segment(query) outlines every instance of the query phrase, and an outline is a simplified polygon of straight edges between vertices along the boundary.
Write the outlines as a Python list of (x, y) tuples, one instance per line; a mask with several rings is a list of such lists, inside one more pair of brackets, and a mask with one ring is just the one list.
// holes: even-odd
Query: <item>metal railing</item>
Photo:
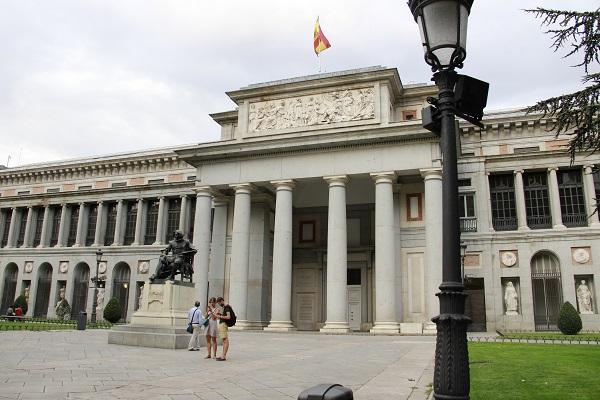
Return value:
[(515, 217), (508, 217), (506, 218), (494, 218), (493, 221), (493, 226), (496, 231), (503, 231), (516, 230), (518, 226), (517, 223), (517, 218)]
[(460, 231), (463, 232), (476, 232), (477, 230), (477, 218), (475, 217), (464, 217), (460, 219)]

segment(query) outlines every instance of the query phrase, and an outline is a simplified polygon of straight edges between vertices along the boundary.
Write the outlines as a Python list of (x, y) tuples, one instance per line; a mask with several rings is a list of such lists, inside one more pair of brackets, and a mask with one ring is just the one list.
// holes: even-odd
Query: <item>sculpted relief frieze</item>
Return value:
[(374, 103), (374, 88), (369, 88), (344, 90), (284, 99), (266, 101), (251, 103), (249, 111), (249, 132), (255, 132), (285, 129), (344, 122), (367, 120), (375, 118)]

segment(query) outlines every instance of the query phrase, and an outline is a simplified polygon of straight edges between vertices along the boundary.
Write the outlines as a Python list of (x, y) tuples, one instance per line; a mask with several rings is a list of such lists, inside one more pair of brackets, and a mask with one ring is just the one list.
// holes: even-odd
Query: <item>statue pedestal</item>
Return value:
[[(172, 282), (168, 281), (164, 283), (145, 283), (139, 309), (134, 313), (130, 324), (114, 326), (109, 332), (108, 343), (135, 346), (175, 349), (187, 348), (191, 336), (186, 330), (188, 323), (188, 310), (193, 306), (195, 299), (195, 289), (193, 283)], [(206, 340), (200, 340), (203, 345)]]

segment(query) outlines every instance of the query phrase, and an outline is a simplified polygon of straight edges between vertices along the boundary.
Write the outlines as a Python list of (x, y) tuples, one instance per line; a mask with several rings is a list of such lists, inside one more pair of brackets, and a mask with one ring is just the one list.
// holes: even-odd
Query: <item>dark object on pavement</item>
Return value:
[(321, 384), (305, 390), (298, 395), (298, 400), (353, 400), (353, 393), (351, 389), (345, 387), (338, 384)]

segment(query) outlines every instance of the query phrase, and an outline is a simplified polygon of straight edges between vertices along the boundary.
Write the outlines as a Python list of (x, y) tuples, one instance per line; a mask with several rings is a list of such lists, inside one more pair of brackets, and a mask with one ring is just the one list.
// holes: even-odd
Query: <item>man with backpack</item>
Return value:
[(236, 322), (236, 317), (234, 312), (232, 308), (229, 304), (225, 304), (223, 297), (219, 297), (217, 300), (218, 305), (224, 308), (219, 316), (219, 336), (222, 340), (222, 355), (216, 358), (217, 361), (226, 361), (226, 358), (229, 347), (228, 331), (229, 327), (234, 326)]

